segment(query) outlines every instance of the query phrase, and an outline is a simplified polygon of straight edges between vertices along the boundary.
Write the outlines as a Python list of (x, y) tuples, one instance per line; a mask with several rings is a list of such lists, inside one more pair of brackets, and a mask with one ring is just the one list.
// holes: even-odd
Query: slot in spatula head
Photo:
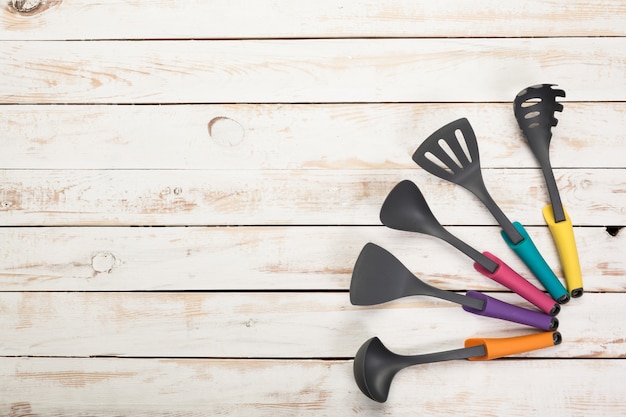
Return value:
[(514, 113), (520, 127), (527, 139), (531, 148), (535, 151), (534, 147), (539, 145), (547, 151), (552, 135), (551, 129), (559, 123), (554, 114), (563, 110), (563, 105), (557, 102), (557, 97), (565, 97), (565, 91), (553, 88), (555, 84), (541, 84), (526, 88), (518, 93), (514, 100)]

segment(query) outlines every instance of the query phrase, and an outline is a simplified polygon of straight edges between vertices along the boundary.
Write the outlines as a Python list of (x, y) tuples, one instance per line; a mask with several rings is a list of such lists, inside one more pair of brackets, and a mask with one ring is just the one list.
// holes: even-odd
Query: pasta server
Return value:
[(520, 127), (523, 132), (532, 151), (539, 163), (547, 186), (551, 204), (543, 208), (543, 216), (548, 225), (556, 245), (568, 289), (573, 298), (583, 296), (583, 287), (582, 276), (571, 219), (562, 205), (558, 189), (551, 165), (549, 154), (549, 147), (552, 136), (551, 128), (557, 125), (558, 121), (554, 116), (555, 111), (561, 112), (563, 108), (562, 104), (556, 102), (556, 97), (565, 97), (565, 91), (552, 88), (553, 84), (542, 84), (529, 87), (518, 93), (514, 101), (514, 113)]
[(481, 200), (503, 229), (501, 235), (507, 244), (522, 260), (538, 279), (554, 300), (562, 304), (568, 302), (570, 298), (568, 292), (541, 255), (524, 227), (518, 222), (512, 223), (502, 211), (490, 195), (484, 183), (481, 170), (478, 146), (475, 134), (467, 118), (461, 118), (444, 126), (429, 136), (418, 148), (413, 155), (413, 160), (421, 167), (433, 175), (464, 187)]
[(350, 300), (352, 304), (365, 306), (381, 304), (394, 300), (415, 295), (421, 295), (430, 296), (460, 304), (464, 310), (474, 314), (505, 320), (535, 327), (544, 330), (556, 330), (559, 323), (558, 319), (543, 313), (530, 310), (507, 303), (476, 291), (467, 291), (466, 296), (434, 287), (421, 280), (410, 271), (393, 255), (382, 247), (370, 242), (363, 247), (354, 266), (350, 287)]
[(546, 313), (555, 316), (560, 310), (560, 306), (543, 292), (521, 276), (496, 256), (488, 252), (481, 253), (456, 237), (446, 230), (434, 216), (417, 185), (407, 179), (397, 184), (386, 197), (380, 212), (380, 220), (384, 225), (393, 229), (421, 233), (440, 238), (455, 247), (475, 261), (474, 267), (482, 274), (512, 290), (533, 304)]
[(558, 332), (543, 332), (536, 334), (504, 338), (473, 338), (465, 340), (464, 348), (432, 353), (407, 356), (397, 354), (389, 350), (377, 336), (368, 340), (360, 347), (355, 356), (353, 366), (354, 377), (358, 387), (368, 397), (380, 403), (387, 401), (393, 379), (397, 373), (407, 367), (422, 364), (462, 359), (477, 360), (489, 360), (544, 348), (560, 344), (563, 336)]

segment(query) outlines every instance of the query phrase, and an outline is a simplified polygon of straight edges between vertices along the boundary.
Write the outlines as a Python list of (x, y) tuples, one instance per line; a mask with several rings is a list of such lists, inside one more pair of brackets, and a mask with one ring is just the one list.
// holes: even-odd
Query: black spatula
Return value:
[(569, 294), (537, 249), (524, 227), (518, 222), (512, 223), (502, 211), (490, 195), (484, 183), (481, 171), (479, 151), (475, 134), (467, 118), (461, 118), (450, 123), (439, 129), (427, 138), (418, 148), (413, 155), (413, 160), (421, 167), (430, 173), (440, 178), (462, 186), (471, 192), (482, 201), (503, 229), (503, 237), (506, 242), (533, 272), (554, 299), (561, 303), (569, 302)]
[(350, 300), (353, 305), (360, 305), (364, 306), (375, 305), (410, 296), (419, 295), (430, 296), (461, 304), (464, 310), (474, 314), (496, 318), (535, 327), (544, 330), (556, 330), (559, 323), (557, 319), (546, 314), (516, 306), (475, 291), (467, 291), (466, 296), (434, 287), (424, 282), (412, 273), (394, 256), (383, 248), (373, 243), (368, 243), (362, 248), (354, 267), (350, 287)]

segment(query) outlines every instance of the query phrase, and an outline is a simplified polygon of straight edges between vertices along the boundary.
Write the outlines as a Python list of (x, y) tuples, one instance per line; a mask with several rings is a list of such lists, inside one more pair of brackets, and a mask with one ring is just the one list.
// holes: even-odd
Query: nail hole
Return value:
[(607, 226), (606, 228), (606, 232), (610, 235), (614, 237), (617, 236), (620, 231), (624, 226)]

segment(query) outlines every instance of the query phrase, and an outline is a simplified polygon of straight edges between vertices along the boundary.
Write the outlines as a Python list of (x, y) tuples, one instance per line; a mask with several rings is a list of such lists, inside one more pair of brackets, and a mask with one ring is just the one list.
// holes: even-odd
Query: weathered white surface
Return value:
[(621, 37), (592, 38), (489, 39), (348, 39), (282, 40), (96, 42), (22, 41), (0, 43), (0, 103), (10, 104), (57, 103), (258, 103), (434, 102), (476, 102), (495, 101), (510, 102), (523, 87), (543, 82), (555, 82), (568, 91), (568, 101), (621, 101), (626, 83), (626, 39)]
[[(330, 358), (354, 356), (361, 344), (372, 336), (378, 336), (400, 353), (423, 352), (461, 348), (465, 339), (473, 337), (509, 337), (537, 332), (532, 328), (500, 320), (476, 316), (466, 312), (456, 304), (427, 297), (413, 297), (371, 307), (351, 306), (348, 293), (213, 293), (48, 293), (0, 293), (3, 318), (0, 327), (3, 337), (0, 347), (6, 356), (82, 356), (276, 358)], [(626, 347), (623, 341), (626, 327), (623, 321), (613, 319), (626, 316), (626, 296), (622, 293), (588, 294), (564, 306), (559, 316), (563, 343), (559, 346), (526, 354), (530, 357), (591, 357), (618, 358), (626, 356)], [(495, 294), (496, 298), (533, 309), (532, 305), (514, 294)]]
[[(0, 10), (0, 39), (43, 39), (214, 38), (357, 37), (476, 36), (480, 37), (535, 36), (622, 36), (626, 33), (623, 22), (626, 7), (620, 0), (606, 0), (594, 5), (584, 0), (554, 1), (529, 0), (521, 4), (496, 0), (469, 1), (453, 0), (442, 2), (403, 0), (369, 1), (349, 0), (338, 3), (332, 0), (303, 1), (281, 0), (187, 0), (183, 2), (127, 0), (44, 0), (42, 6), (25, 15), (8, 6)], [(32, 0), (24, 3), (38, 3)]]
[(541, 417), (545, 415), (615, 417), (624, 415), (623, 387), (619, 382), (626, 371), (624, 360), (571, 359), (567, 360), (499, 360), (488, 362), (458, 361), (425, 365), (400, 372), (394, 380), (387, 404), (378, 404), (362, 395), (352, 380), (352, 361), (287, 360), (180, 360), (124, 359), (2, 358), (0, 362), (0, 390), (12, 398), (0, 406), (2, 415), (17, 416), (49, 415), (80, 416), (95, 414), (106, 416), (201, 416), (230, 415), (274, 417), (279, 416), (335, 416), (339, 414), (366, 416), (414, 416), (420, 412), (432, 416), (469, 415), (474, 416), (503, 415), (519, 417)]
[[(410, 158), (418, 145), (435, 130), (455, 119), (465, 117), (472, 123), (479, 145), (483, 168), (525, 168), (538, 166), (514, 118), (511, 103), (460, 103), (386, 104), (266, 104), (139, 106), (50, 105), (44, 108), (30, 105), (0, 105), (0, 123), (4, 128), (0, 141), (0, 167), (23, 169), (260, 169), (356, 169), (379, 170), (418, 168)], [(624, 153), (616, 151), (626, 142), (626, 103), (614, 102), (584, 103), (566, 102), (564, 111), (556, 116), (560, 120), (550, 147), (553, 166), (559, 168), (620, 168), (624, 166)]]
[[(492, 225), (497, 223), (483, 205), (467, 191), (416, 168), (405, 170), (216, 170), (0, 170), (0, 222), (6, 225), (185, 225), (330, 225), (343, 224), (348, 225), (379, 224), (379, 210), (386, 196), (397, 183), (409, 178), (418, 184), (433, 211), (442, 224)], [(626, 180), (623, 169), (556, 169), (555, 173), (563, 203), (568, 209), (575, 225), (620, 225), (626, 223)], [(483, 174), (488, 189), (501, 208), (510, 218), (528, 225), (544, 225), (541, 209), (549, 201), (540, 170), (520, 170), (494, 169)]]
[[(423, 280), (445, 289), (457, 290), (465, 288), (496, 291), (503, 288), (475, 271), (469, 258), (440, 241), (428, 236), (401, 232), (378, 226), (360, 227), (330, 226), (264, 227), (216, 227), (130, 228), (124, 227), (0, 228), (0, 241), (5, 242), (0, 251), (3, 261), (0, 265), (0, 290), (9, 291), (54, 291), (189, 290), (348, 290), (354, 263), (365, 243), (371, 241), (389, 250)], [(580, 227), (575, 230), (585, 284), (586, 291), (623, 292), (626, 288), (626, 260), (624, 253), (626, 234), (622, 232), (613, 238), (603, 227)], [(454, 226), (448, 228), (452, 233), (479, 249), (493, 252), (536, 285), (540, 285), (527, 268), (504, 243), (500, 236), (500, 227), (472, 227)], [(562, 276), (556, 250), (546, 226), (526, 228), (535, 243), (558, 276)]]
[[(0, 415), (5, 416), (339, 416), (623, 416), (626, 298), (625, 232), (612, 226), (626, 226), (626, 116), (626, 14), (623, 1), (434, 2), (398, 0), (293, 2), (280, 0), (171, 2), (43, 0), (38, 8), (19, 13), (12, 5), (29, 6), (38, 2), (12, 0), (0, 8), (0, 359)], [(377, 334), (391, 349), (407, 355), (461, 347), (464, 338), (512, 336), (532, 332), (529, 328), (467, 314), (449, 302), (417, 297), (369, 308), (351, 306), (348, 291), (353, 261), (369, 240), (388, 248), (413, 271), (433, 285), (452, 290), (484, 289), (505, 300), (528, 305), (472, 270), (470, 260), (434, 238), (389, 230), (379, 225), (378, 214), (383, 199), (395, 183), (408, 177), (419, 184), (437, 217), (462, 239), (482, 250), (494, 251), (525, 276), (529, 272), (502, 242), (492, 217), (469, 193), (426, 174), (411, 162), (411, 153), (432, 131), (459, 117), (469, 117), (478, 136), (487, 187), (511, 219), (525, 223), (549, 263), (561, 274), (554, 246), (539, 210), (548, 202), (544, 182), (514, 120), (510, 103), (518, 90), (540, 82), (557, 83), (568, 92), (550, 148), (563, 200), (574, 222), (587, 294), (564, 306), (560, 316), (563, 345), (488, 363), (460, 361), (428, 365), (397, 374), (388, 403), (380, 406), (360, 393), (353, 379), (351, 357), (366, 339)]]

